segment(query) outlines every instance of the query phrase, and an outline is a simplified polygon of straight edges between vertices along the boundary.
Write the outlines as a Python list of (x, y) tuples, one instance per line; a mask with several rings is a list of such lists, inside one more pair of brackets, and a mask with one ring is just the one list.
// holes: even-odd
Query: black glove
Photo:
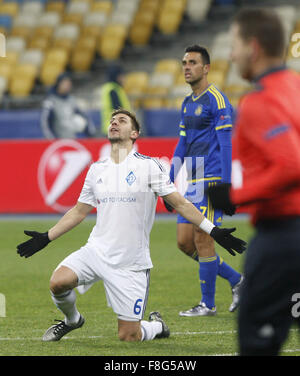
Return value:
[(236, 209), (235, 205), (231, 202), (229, 193), (231, 185), (232, 184), (226, 183), (222, 183), (214, 186), (209, 187), (206, 191), (211, 201), (213, 208), (223, 210), (226, 215), (230, 215), (231, 216), (235, 213)]
[(173, 212), (174, 210), (174, 208), (170, 205), (164, 200), (163, 200), (165, 208), (170, 212)]
[(211, 232), (210, 235), (216, 242), (224, 248), (233, 256), (235, 256), (235, 251), (241, 254), (242, 253), (246, 250), (246, 245), (248, 244), (244, 241), (231, 235), (231, 233), (235, 231), (237, 229), (235, 228), (218, 228), (220, 227), (215, 226)]
[(34, 231), (29, 231), (25, 230), (24, 233), (27, 235), (32, 237), (32, 238), (22, 243), (17, 246), (17, 252), (21, 257), (25, 256), (26, 259), (42, 249), (47, 246), (50, 241), (48, 236), (48, 232), (42, 233), (41, 233)]

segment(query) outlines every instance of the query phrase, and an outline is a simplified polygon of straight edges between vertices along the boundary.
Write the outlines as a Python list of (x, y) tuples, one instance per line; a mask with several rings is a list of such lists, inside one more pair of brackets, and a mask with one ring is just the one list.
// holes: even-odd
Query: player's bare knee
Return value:
[(73, 271), (66, 267), (63, 266), (58, 269), (54, 271), (51, 277), (50, 282), (50, 289), (53, 294), (58, 295), (63, 293), (77, 286), (78, 279), (76, 275)]
[(53, 275), (50, 280), (50, 291), (55, 295), (59, 295), (70, 289), (70, 287), (68, 283), (65, 279), (57, 277), (58, 276)]
[(58, 295), (63, 293), (64, 292), (64, 288), (62, 283), (55, 279), (52, 279), (51, 277), (50, 284), (50, 290), (54, 295)]
[(194, 254), (195, 249), (194, 245), (192, 248), (191, 245), (188, 243), (184, 241), (178, 240), (177, 241), (177, 246), (180, 250), (188, 255), (192, 254), (193, 252)]

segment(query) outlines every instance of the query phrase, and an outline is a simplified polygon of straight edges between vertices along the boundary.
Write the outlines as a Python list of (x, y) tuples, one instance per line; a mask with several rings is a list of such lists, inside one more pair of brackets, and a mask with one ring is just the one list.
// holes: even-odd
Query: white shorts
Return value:
[(127, 321), (138, 321), (142, 319), (145, 311), (148, 297), (150, 274), (150, 270), (133, 271), (129, 270), (113, 268), (110, 265), (103, 263), (96, 251), (86, 246), (85, 246), (66, 257), (58, 266), (56, 270), (61, 266), (66, 266), (76, 273), (78, 280), (78, 285), (77, 289), (79, 293), (84, 294), (96, 281), (103, 280), (108, 306), (110, 306), (117, 315), (119, 319)]

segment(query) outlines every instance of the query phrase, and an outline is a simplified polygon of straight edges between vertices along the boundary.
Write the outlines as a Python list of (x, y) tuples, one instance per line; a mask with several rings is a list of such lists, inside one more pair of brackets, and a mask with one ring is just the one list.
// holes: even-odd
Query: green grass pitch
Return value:
[[(39, 231), (45, 231), (54, 224), (54, 220), (1, 220), (0, 225), (1, 253), (0, 266), (0, 293), (4, 295), (6, 300), (6, 316), (0, 318), (0, 356), (7, 356), (97, 356), (193, 356), (216, 355), (234, 355), (238, 354), (237, 339), (236, 313), (231, 313), (227, 310), (231, 302), (231, 291), (228, 282), (218, 276), (216, 292), (217, 317), (197, 317), (191, 318), (179, 317), (178, 312), (197, 304), (200, 299), (200, 292), (197, 263), (181, 253), (176, 247), (176, 224), (173, 220), (167, 221), (156, 220), (151, 235), (151, 254), (154, 267), (151, 272), (149, 299), (145, 316), (146, 320), (151, 310), (159, 310), (170, 328), (171, 334), (170, 338), (138, 343), (125, 343), (118, 340), (117, 333), (117, 319), (111, 308), (107, 307), (103, 285), (99, 282), (83, 295), (77, 294), (77, 307), (86, 319), (86, 323), (81, 329), (71, 332), (59, 342), (42, 343), (41, 338), (45, 330), (57, 319), (63, 319), (62, 315), (53, 304), (49, 292), (49, 280), (53, 270), (64, 257), (84, 245), (94, 224), (94, 219), (90, 218), (69, 233), (49, 245), (46, 249), (27, 259), (21, 258), (16, 252), (16, 245), (25, 240), (24, 229), (31, 229)], [(284, 345), (282, 355), (300, 355), (299, 331), (294, 327), (291, 331), (288, 339)], [(237, 226), (236, 235), (246, 240), (250, 239), (252, 231), (246, 221), (225, 221), (223, 226)], [(238, 270), (243, 271), (243, 256), (233, 257), (217, 245), (217, 251), (223, 259)]]

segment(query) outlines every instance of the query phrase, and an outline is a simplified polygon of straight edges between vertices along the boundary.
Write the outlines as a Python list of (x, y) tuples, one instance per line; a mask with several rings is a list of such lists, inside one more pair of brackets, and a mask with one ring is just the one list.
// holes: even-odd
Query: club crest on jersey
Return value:
[(200, 116), (202, 112), (202, 105), (198, 105), (195, 111), (195, 115)]
[(131, 171), (126, 178), (126, 180), (129, 186), (130, 186), (135, 182), (136, 178), (133, 172)]

